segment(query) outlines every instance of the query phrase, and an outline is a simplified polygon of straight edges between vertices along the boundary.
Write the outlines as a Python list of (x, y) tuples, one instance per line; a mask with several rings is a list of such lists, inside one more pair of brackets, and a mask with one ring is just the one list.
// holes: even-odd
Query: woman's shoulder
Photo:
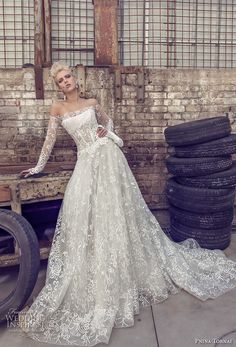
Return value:
[(94, 98), (89, 98), (91, 99), (87, 99), (87, 102), (88, 106), (94, 106), (98, 105), (98, 101)]
[(64, 105), (62, 101), (56, 101), (52, 103), (50, 111), (50, 115), (56, 117), (54, 116), (59, 116), (57, 117), (61, 116), (61, 115)]

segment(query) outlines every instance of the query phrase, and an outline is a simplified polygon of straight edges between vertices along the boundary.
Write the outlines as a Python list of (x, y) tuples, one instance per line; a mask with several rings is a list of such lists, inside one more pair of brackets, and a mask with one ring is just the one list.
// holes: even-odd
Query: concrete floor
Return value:
[[(236, 288), (214, 300), (210, 300), (202, 302), (184, 291), (172, 296), (164, 302), (141, 310), (141, 312), (135, 319), (135, 323), (134, 327), (121, 329), (114, 329), (108, 347), (191, 347), (199, 345), (206, 345), (211, 347), (236, 346)], [(0, 347), (6, 346), (13, 347), (33, 347), (54, 346), (49, 344), (39, 343), (23, 335), (19, 334), (19, 331), (12, 328), (7, 328), (5, 323), (0, 326)], [(28, 302), (30, 304), (42, 287), (45, 280), (46, 262), (42, 263), (37, 283), (31, 296)], [(233, 234), (230, 247), (225, 250), (225, 254), (230, 258), (236, 260), (236, 234)], [(221, 342), (217, 343), (217, 339), (226, 334)], [(101, 344), (97, 347), (107, 346)]]

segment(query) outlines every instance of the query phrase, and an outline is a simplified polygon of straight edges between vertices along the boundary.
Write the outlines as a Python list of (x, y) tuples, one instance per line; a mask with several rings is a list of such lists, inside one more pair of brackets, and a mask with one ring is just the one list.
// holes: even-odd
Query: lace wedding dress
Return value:
[[(31, 173), (41, 172), (47, 161), (55, 141), (57, 129), (60, 123), (76, 142), (78, 149), (78, 159), (66, 189), (56, 228), (49, 258), (45, 285), (29, 309), (21, 314), (24, 323), (22, 328), (27, 335), (36, 340), (56, 344), (67, 344), (83, 346), (93, 346), (101, 342), (108, 343), (113, 327), (128, 327), (134, 325), (134, 315), (139, 313), (140, 306), (160, 302), (183, 289), (202, 300), (219, 296), (236, 286), (236, 263), (226, 258), (223, 251), (202, 249), (192, 238), (180, 244), (171, 241), (164, 233), (145, 203), (135, 179), (119, 146), (123, 144), (121, 139), (112, 132), (112, 120), (97, 106), (92, 106), (82, 110), (68, 113), (61, 117), (50, 117), (47, 136), (37, 165)], [(98, 138), (96, 134), (98, 123), (109, 128), (109, 136)]]

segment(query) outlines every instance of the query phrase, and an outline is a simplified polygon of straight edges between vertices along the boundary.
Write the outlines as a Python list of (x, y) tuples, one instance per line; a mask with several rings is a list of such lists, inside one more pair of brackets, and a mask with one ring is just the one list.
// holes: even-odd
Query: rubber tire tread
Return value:
[(169, 206), (170, 217), (175, 220), (186, 226), (195, 227), (203, 229), (212, 229), (216, 228), (217, 229), (225, 227), (231, 224), (233, 220), (234, 211), (233, 206), (229, 209), (224, 211), (220, 211), (213, 213), (196, 213), (182, 210), (172, 205)]
[(176, 177), (176, 181), (181, 184), (184, 185), (192, 187), (205, 188), (224, 188), (235, 187), (236, 185), (236, 161), (233, 161), (233, 164), (231, 168), (217, 173), (196, 177)]
[(15, 239), (18, 243), (21, 253), (19, 272), (17, 282), (15, 287), (9, 295), (0, 302), (0, 322), (5, 320), (9, 310), (19, 311), (24, 305), (31, 294), (35, 285), (37, 279), (40, 266), (40, 256), (38, 239), (30, 223), (22, 216), (12, 211), (0, 209), (0, 228), (1, 228), (9, 232)]
[(231, 135), (215, 140), (210, 141), (205, 143), (193, 145), (191, 146), (183, 146), (175, 147), (175, 153), (177, 157), (185, 158), (202, 157), (214, 157), (232, 154), (236, 152), (236, 134), (231, 134)]
[(169, 202), (173, 205), (183, 210), (198, 213), (208, 213), (226, 210), (234, 206), (235, 194), (235, 188), (219, 189), (211, 189), (191, 187), (185, 186), (176, 182), (175, 179), (172, 178), (167, 181), (166, 186), (166, 195)]
[(231, 127), (229, 118), (226, 116), (217, 116), (219, 117), (206, 118), (198, 120), (187, 122), (182, 123), (177, 125), (167, 127), (164, 132), (165, 138), (167, 143), (172, 146), (180, 146), (197, 144), (202, 143), (221, 138), (227, 136), (231, 133)]
[(186, 177), (192, 177), (205, 175), (214, 173), (226, 170), (232, 167), (233, 162), (231, 156), (214, 157), (200, 158), (178, 158), (173, 156), (169, 156), (166, 160), (166, 166), (169, 172), (175, 176)]
[[(193, 238), (199, 243), (200, 247), (204, 248), (205, 249), (209, 249), (213, 250), (218, 249), (223, 250), (230, 246), (231, 238), (226, 239), (228, 240), (223, 241), (219, 241), (215, 243), (213, 243), (209, 241), (204, 241), (196, 237), (197, 238), (191, 237)], [(190, 237), (183, 237), (177, 234), (176, 232), (173, 228), (170, 234), (171, 237), (174, 242), (180, 243), (184, 241)]]

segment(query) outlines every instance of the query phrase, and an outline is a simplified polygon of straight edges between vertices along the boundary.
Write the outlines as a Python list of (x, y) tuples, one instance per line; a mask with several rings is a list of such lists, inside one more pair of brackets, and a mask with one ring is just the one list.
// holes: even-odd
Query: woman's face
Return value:
[(56, 81), (59, 88), (64, 94), (66, 94), (72, 91), (76, 88), (76, 81), (70, 70), (63, 70), (59, 72), (58, 73), (56, 76)]

